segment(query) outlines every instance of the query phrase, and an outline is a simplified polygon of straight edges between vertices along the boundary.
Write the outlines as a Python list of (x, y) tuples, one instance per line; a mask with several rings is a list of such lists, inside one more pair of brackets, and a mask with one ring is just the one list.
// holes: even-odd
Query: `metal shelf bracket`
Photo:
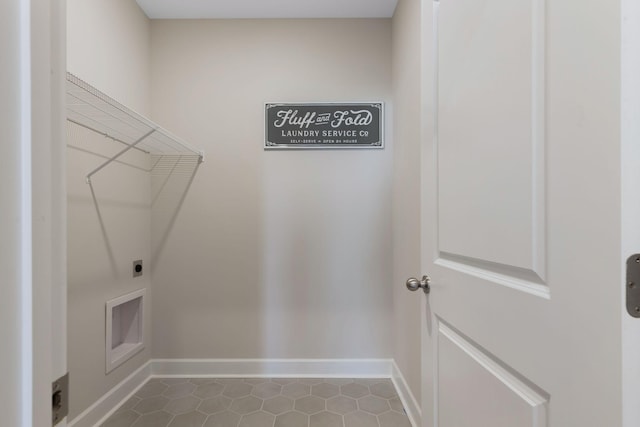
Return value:
[(91, 178), (94, 174), (98, 172), (108, 165), (133, 148), (144, 140), (156, 131), (156, 129), (152, 129), (152, 130), (148, 132), (140, 138), (132, 143), (128, 145), (122, 150), (99, 166), (87, 174), (86, 179), (87, 184), (91, 184)]

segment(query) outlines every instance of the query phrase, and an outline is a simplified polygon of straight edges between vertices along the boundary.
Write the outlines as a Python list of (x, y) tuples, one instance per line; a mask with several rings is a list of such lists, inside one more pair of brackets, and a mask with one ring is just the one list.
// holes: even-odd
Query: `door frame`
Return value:
[[(19, 427), (47, 427), (51, 425), (51, 382), (66, 373), (66, 251), (65, 114), (64, 79), (66, 67), (66, 0), (5, 0), (1, 8), (13, 22), (6, 26), (7, 46), (2, 55), (7, 72), (2, 75), (2, 84), (15, 90), (2, 101), (2, 122), (6, 121), (9, 139), (3, 153), (10, 154), (5, 160), (11, 165), (3, 170), (3, 190), (0, 194), (0, 202), (4, 211), (12, 214), (0, 227), (3, 236), (8, 238), (2, 242), (3, 280), (7, 279), (3, 319), (12, 320), (1, 324), (0, 336), (9, 338), (5, 345), (13, 350), (2, 355), (2, 375), (5, 380), (2, 396), (7, 398), (3, 420)], [(67, 421), (62, 421), (58, 426), (65, 427)]]
[[(621, 71), (620, 104), (621, 124), (621, 145), (620, 149), (622, 173), (621, 178), (621, 201), (622, 207), (621, 230), (621, 278), (626, 277), (626, 258), (635, 253), (640, 253), (640, 224), (637, 219), (640, 218), (640, 190), (637, 185), (640, 181), (640, 120), (640, 3), (634, 0), (621, 0), (621, 47), (620, 51)], [(637, 403), (640, 399), (640, 366), (637, 362), (640, 358), (640, 319), (632, 318), (626, 311), (626, 283), (621, 283), (622, 320), (621, 318), (623, 353), (621, 362), (623, 414), (623, 427), (636, 427), (640, 414), (640, 407)]]
[[(50, 426), (52, 421), (51, 394), (53, 381), (67, 374), (67, 321), (66, 230), (66, 115), (65, 79), (66, 72), (66, 0), (30, 0), (31, 19), (29, 32), (31, 39), (31, 143), (32, 251), (33, 365), (33, 427)], [(64, 418), (57, 426), (66, 427), (67, 422)]]

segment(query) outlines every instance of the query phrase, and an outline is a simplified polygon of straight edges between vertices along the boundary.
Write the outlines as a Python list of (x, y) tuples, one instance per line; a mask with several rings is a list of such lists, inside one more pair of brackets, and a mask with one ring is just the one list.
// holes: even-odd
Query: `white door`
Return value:
[(424, 48), (423, 226), (423, 272), (431, 277), (431, 293), (425, 298), (423, 336), (423, 425), (443, 427), (622, 427), (623, 382), (621, 369), (623, 350), (623, 264), (626, 257), (621, 251), (620, 11), (615, 3), (598, 0), (424, 0), (423, 5)]

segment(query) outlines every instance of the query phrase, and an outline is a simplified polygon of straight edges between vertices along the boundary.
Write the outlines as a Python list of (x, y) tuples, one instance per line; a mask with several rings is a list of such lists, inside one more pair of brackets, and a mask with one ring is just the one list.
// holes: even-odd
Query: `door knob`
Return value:
[(421, 280), (419, 280), (413, 277), (408, 279), (406, 282), (406, 286), (408, 290), (412, 291), (416, 291), (421, 288), (422, 288), (425, 294), (428, 294), (430, 291), (430, 276), (424, 275)]

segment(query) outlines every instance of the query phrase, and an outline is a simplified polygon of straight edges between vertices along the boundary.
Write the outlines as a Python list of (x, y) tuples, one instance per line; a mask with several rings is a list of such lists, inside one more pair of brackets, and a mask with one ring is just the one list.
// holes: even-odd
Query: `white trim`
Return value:
[(438, 321), (438, 332), (449, 340), (468, 356), (493, 376), (497, 380), (504, 384), (508, 388), (535, 411), (539, 408), (546, 409), (549, 398), (542, 395), (507, 370), (465, 338), (441, 321)]
[[(512, 275), (506, 274), (496, 271), (492, 271), (488, 269), (471, 265), (451, 259), (447, 259), (443, 253), (437, 258), (433, 264), (446, 268), (479, 278), (479, 279), (494, 283), (532, 295), (545, 299), (550, 300), (552, 295), (548, 286), (529, 280), (516, 277)], [(534, 271), (529, 272), (536, 274)]]
[(98, 427), (152, 377), (214, 377), (218, 378), (231, 377), (255, 378), (264, 377), (321, 378), (388, 378), (392, 380), (413, 427), (420, 427), (421, 413), (419, 405), (410, 390), (401, 372), (393, 359), (152, 359), (126, 378), (69, 423), (69, 427)]
[(338, 377), (361, 378), (374, 378), (378, 377), (391, 378), (392, 372), (392, 359), (387, 359), (157, 359), (152, 361), (152, 375), (156, 376), (223, 377), (321, 377), (325, 378)]
[(413, 427), (418, 427), (422, 426), (422, 413), (421, 408), (406, 381), (404, 376), (394, 359), (392, 362), (392, 376), (391, 378), (408, 417)]
[[(640, 147), (638, 143), (640, 136), (640, 77), (640, 3), (636, 0), (621, 0), (621, 87), (620, 91), (621, 113), (621, 139), (620, 143), (621, 189), (621, 244), (620, 277), (624, 278), (626, 274), (626, 258), (640, 251), (640, 226), (637, 219), (640, 214), (640, 203), (637, 184), (640, 178), (638, 163), (640, 159)], [(619, 285), (621, 314), (622, 348), (621, 370), (622, 374), (622, 427), (637, 426), (640, 415), (640, 407), (637, 403), (640, 398), (640, 366), (637, 362), (640, 358), (640, 321), (628, 314), (626, 308), (626, 284), (624, 280)]]
[[(105, 371), (107, 374), (144, 349), (145, 345), (144, 332), (144, 311), (146, 287), (108, 301), (106, 304), (105, 314), (106, 318), (105, 351)], [(113, 349), (113, 315), (114, 309), (137, 299), (140, 300), (138, 304), (134, 319), (135, 323), (135, 327), (132, 326), (133, 334), (130, 339), (123, 342), (117, 347)], [(121, 326), (118, 324), (117, 331), (121, 333)]]
[(152, 367), (152, 361), (149, 361), (109, 391), (97, 401), (74, 419), (69, 422), (69, 427), (89, 427), (101, 425), (123, 403), (127, 400), (140, 388), (141, 388), (151, 375)]
[(531, 4), (532, 16), (531, 80), (531, 96), (532, 102), (531, 115), (532, 195), (533, 200), (532, 209), (532, 270), (545, 283), (547, 275), (547, 245), (546, 238), (547, 234), (546, 177), (546, 68), (545, 60), (546, 54), (546, 1), (533, 0)]
[(20, 237), (20, 283), (21, 291), (20, 318), (21, 330), (20, 335), (22, 340), (20, 353), (22, 358), (21, 379), (21, 410), (22, 426), (27, 427), (33, 425), (34, 400), (33, 353), (33, 287), (32, 206), (32, 155), (31, 151), (32, 139), (32, 88), (33, 82), (31, 70), (31, 23), (32, 17), (31, 2), (21, 1), (19, 5), (19, 33), (20, 73), (21, 77), (20, 82), (20, 175), (21, 226)]

